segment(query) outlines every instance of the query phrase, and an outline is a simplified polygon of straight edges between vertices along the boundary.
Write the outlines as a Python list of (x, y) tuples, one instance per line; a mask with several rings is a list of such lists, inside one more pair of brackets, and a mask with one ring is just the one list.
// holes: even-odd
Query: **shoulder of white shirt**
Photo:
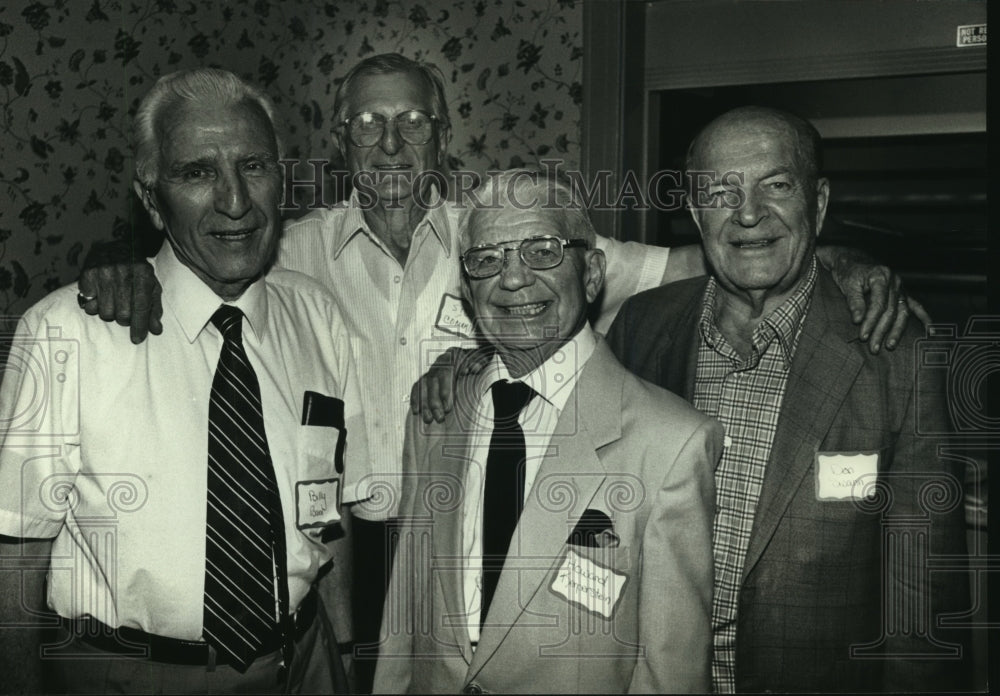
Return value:
[(99, 318), (89, 316), (79, 307), (77, 296), (79, 291), (77, 283), (73, 282), (53, 291), (31, 306), (22, 316), (26, 323), (30, 325), (37, 325), (44, 320), (51, 326), (60, 326), (70, 323), (78, 325), (85, 319), (90, 319), (102, 323)]

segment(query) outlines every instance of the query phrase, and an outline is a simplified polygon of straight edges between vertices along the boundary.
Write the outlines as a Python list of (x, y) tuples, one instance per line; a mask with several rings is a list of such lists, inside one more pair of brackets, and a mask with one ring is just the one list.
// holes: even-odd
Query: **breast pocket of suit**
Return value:
[(598, 617), (608, 620), (614, 618), (621, 599), (631, 581), (634, 565), (629, 546), (605, 547), (592, 547), (567, 544), (561, 559), (557, 565), (548, 589), (559, 598)]

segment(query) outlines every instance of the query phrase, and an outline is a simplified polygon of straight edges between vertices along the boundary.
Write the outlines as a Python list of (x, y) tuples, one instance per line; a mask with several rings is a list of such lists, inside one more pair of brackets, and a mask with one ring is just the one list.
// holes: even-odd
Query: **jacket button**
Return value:
[(484, 694), (482, 689), (476, 682), (472, 682), (467, 685), (463, 689), (462, 693), (467, 694), (477, 695)]

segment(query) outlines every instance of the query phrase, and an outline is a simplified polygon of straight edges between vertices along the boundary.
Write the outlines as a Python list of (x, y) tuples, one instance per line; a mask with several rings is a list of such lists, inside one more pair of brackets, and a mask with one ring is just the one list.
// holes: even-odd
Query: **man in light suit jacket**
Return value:
[(636, 296), (624, 306), (607, 338), (616, 355), (635, 373), (688, 398), (699, 409), (720, 419), (726, 430), (726, 446), (716, 474), (717, 499), (713, 538), (715, 561), (713, 688), (718, 692), (959, 690), (965, 683), (965, 633), (949, 626), (968, 605), (968, 577), (961, 568), (965, 550), (960, 481), (938, 450), (938, 439), (921, 433), (947, 432), (943, 385), (915, 367), (917, 326), (910, 324), (898, 349), (873, 355), (860, 343), (829, 273), (814, 263), (813, 248), (825, 215), (830, 184), (819, 176), (819, 135), (809, 123), (783, 112), (746, 106), (718, 117), (696, 138), (689, 151), (688, 169), (712, 173), (709, 198), (692, 205), (713, 276), (677, 283)]
[[(473, 207), (464, 228), (464, 289), (483, 337), (495, 353), (485, 371), (456, 384), (456, 406), (441, 425), (412, 418), (407, 440), (402, 529), (385, 610), (375, 692), (689, 692), (709, 689), (712, 472), (721, 447), (721, 428), (674, 395), (629, 375), (587, 324), (585, 311), (602, 287), (605, 264), (584, 209), (565, 185), (526, 171), (510, 171), (488, 179), (476, 195), (486, 208)], [(507, 411), (504, 394), (521, 384), (520, 406)]]

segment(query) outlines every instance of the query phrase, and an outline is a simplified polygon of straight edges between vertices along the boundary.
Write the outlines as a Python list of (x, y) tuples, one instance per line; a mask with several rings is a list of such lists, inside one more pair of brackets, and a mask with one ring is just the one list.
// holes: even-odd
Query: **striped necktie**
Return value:
[(275, 538), (280, 533), (281, 508), (264, 426), (258, 380), (244, 350), (241, 333), (243, 313), (235, 307), (222, 305), (210, 319), (223, 336), (224, 341), (212, 386), (209, 409), (206, 563), (203, 629), (206, 640), (237, 669), (244, 671), (252, 663), (264, 641), (277, 631), (275, 577), (284, 582), (284, 545)]
[(524, 434), (519, 422), (519, 417), (536, 393), (529, 385), (519, 382), (507, 382), (500, 380), (491, 386), (494, 409), (494, 429), (490, 441), (485, 473), (482, 535), (483, 575), (480, 623), (484, 623), (504, 566), (509, 547), (523, 507), (526, 465), (526, 446)]

